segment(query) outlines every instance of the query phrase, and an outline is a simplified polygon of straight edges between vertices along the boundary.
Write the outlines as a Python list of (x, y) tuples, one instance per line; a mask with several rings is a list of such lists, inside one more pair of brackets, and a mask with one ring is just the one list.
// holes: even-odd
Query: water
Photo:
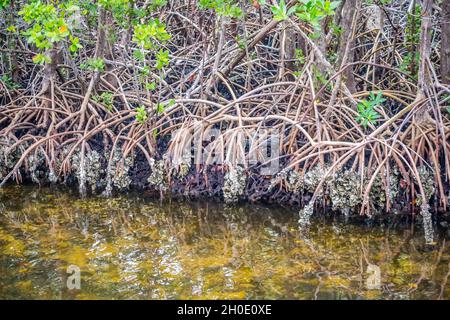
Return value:
[[(81, 200), (74, 191), (58, 188), (51, 190), (28, 186), (8, 186), (0, 190), (0, 299), (7, 299), (214, 299), (450, 299), (450, 243), (441, 235), (434, 248), (425, 247), (421, 226), (380, 226), (354, 225), (330, 221), (314, 221), (309, 230), (298, 230), (298, 211), (253, 205), (243, 205), (231, 208), (218, 204), (201, 202), (191, 203), (146, 201), (144, 195), (131, 195), (105, 199), (96, 196)], [(80, 269), (80, 289), (69, 289), (67, 283), (75, 274), (67, 273), (69, 265)]]

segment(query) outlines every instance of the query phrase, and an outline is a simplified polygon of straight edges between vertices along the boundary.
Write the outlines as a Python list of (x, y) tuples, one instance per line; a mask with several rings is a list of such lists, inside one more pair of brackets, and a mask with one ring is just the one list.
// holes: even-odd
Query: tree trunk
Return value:
[[(354, 45), (354, 27), (357, 24), (353, 22), (356, 17), (356, 10), (359, 5), (359, 0), (345, 0), (342, 10), (342, 16), (340, 22), (340, 26), (342, 30), (338, 51), (337, 66), (343, 67), (345, 65), (354, 61), (354, 53), (353, 49)], [(344, 80), (350, 92), (352, 93), (356, 92), (356, 88), (355, 79), (353, 73), (353, 68), (350, 66), (345, 69), (342, 74)]]
[[(11, 65), (11, 78), (14, 83), (19, 83), (20, 79), (20, 69), (18, 61), (17, 56), (14, 52), (17, 46), (17, 39), (14, 35), (10, 40), (9, 44), (9, 48), (13, 50), (11, 54), (10, 53)], [(8, 21), (9, 25), (14, 25), (14, 21), (16, 17), (16, 14), (15, 1), (13, 0), (10, 3), (10, 11), (9, 15), (7, 12), (9, 18)]]
[[(430, 71), (429, 69), (431, 64), (430, 60), (431, 46), (431, 17), (434, 0), (424, 0), (422, 4), (422, 13), (421, 30), (419, 46), (419, 52), (420, 56), (418, 72), (418, 78), (416, 100), (414, 101), (418, 102), (426, 98), (429, 90), (429, 85), (431, 82)], [(431, 118), (429, 110), (429, 103), (425, 103), (420, 106), (420, 111), (416, 112), (415, 117), (416, 123), (422, 125), (435, 124), (435, 120)]]
[(56, 72), (58, 56), (58, 50), (56, 46), (55, 47), (47, 51), (46, 54), (50, 59), (50, 62), (49, 62), (44, 65), (43, 72), (44, 75), (42, 83), (42, 93), (47, 97), (51, 96), (50, 95), (50, 84), (52, 79), (54, 79)]
[[(58, 62), (59, 58), (59, 51), (56, 45), (45, 53), (50, 58), (50, 62), (45, 63), (43, 70), (44, 77), (43, 78), (41, 91), (44, 97), (46, 98), (43, 102), (43, 106), (46, 108), (50, 108), (53, 102), (54, 98), (52, 92), (52, 82), (54, 81), (57, 69)], [(44, 117), (42, 123), (38, 126), (45, 129), (48, 125), (49, 114), (48, 111), (44, 111)], [(52, 118), (54, 115), (52, 112)], [(52, 127), (54, 124), (52, 121)]]
[(442, 7), (441, 33), (441, 70), (442, 82), (446, 84), (450, 84), (450, 0), (443, 0)]
[[(327, 58), (327, 44), (325, 36), (326, 32), (325, 27), (327, 22), (327, 18), (325, 18), (321, 23), (321, 36), (313, 40), (314, 43), (320, 51), (323, 57)], [(316, 65), (318, 71), (322, 77), (326, 78), (327, 76), (327, 67), (321, 62), (323, 61), (318, 61)]]
[[(94, 57), (100, 59), (104, 58), (106, 43), (106, 24), (107, 12), (101, 5), (99, 8), (98, 27), (98, 31)], [(86, 112), (90, 97), (99, 79), (100, 70), (94, 71), (87, 90), (80, 108), (80, 120), (78, 130), (82, 130), (85, 124)]]
[[(117, 79), (112, 73), (114, 69), (113, 65), (109, 63), (105, 63), (105, 70), (107, 74), (105, 78), (105, 81), (109, 83), (116, 90), (119, 86)], [(105, 40), (104, 49), (105, 50), (104, 54), (107, 60), (113, 61), (115, 60), (114, 53), (114, 44), (113, 40), (109, 39)], [(108, 12), (107, 15), (106, 20), (106, 24), (105, 29), (106, 27), (108, 28), (112, 28), (114, 24), (112, 14)], [(109, 29), (106, 31), (110, 32), (110, 30)]]
[(295, 80), (294, 79), (291, 73), (295, 70), (295, 56), (296, 58), (295, 52), (296, 46), (295, 39), (296, 35), (293, 31), (288, 22), (283, 22), (283, 30), (281, 34), (280, 51), (281, 65), (279, 69), (279, 79), (285, 78), (291, 81)]
[(428, 70), (428, 63), (430, 55), (431, 41), (431, 14), (433, 6), (434, 0), (424, 0), (423, 2), (421, 26), (420, 45), (419, 52), (420, 50), (420, 58), (418, 74), (418, 87), (417, 98), (424, 98), (426, 94), (426, 89), (429, 82), (427, 78)]

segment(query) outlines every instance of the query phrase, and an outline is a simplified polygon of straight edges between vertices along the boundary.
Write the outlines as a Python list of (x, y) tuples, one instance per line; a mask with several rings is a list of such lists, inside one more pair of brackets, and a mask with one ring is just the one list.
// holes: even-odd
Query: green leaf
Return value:
[(146, 83), (145, 86), (147, 90), (155, 90), (156, 86), (156, 83), (154, 82), (150, 82), (152, 83)]
[(289, 16), (296, 11), (297, 7), (293, 7), (288, 10), (286, 4), (284, 0), (281, 0), (278, 6), (271, 6), (271, 10), (274, 16), (273, 19), (277, 21), (282, 21), (288, 19)]
[(156, 106), (157, 115), (158, 114), (162, 114), (165, 110), (165, 106), (161, 103), (157, 103)]
[(10, 0), (0, 0), (0, 10), (1, 10), (8, 7), (10, 4)]
[(146, 106), (141, 106), (135, 109), (137, 113), (135, 117), (136, 121), (142, 124), (144, 124), (148, 118), (147, 111), (145, 107)]
[(168, 65), (169, 61), (169, 51), (167, 50), (160, 49), (160, 50), (156, 55), (156, 63), (155, 67), (157, 70), (161, 70), (164, 66)]
[(134, 50), (133, 52), (133, 56), (137, 59), (136, 60), (140, 61), (144, 61), (145, 57), (144, 52), (140, 50)]
[(370, 124), (374, 125), (381, 116), (374, 108), (381, 105), (382, 102), (386, 101), (386, 99), (382, 98), (382, 92), (378, 92), (376, 97), (374, 92), (370, 92), (368, 100), (363, 100), (357, 105), (357, 109), (359, 114), (355, 120), (359, 123), (365, 128)]
[(48, 55), (40, 54), (36, 54), (32, 59), (35, 64), (39, 64), (50, 63), (51, 61), (50, 57), (46, 56)]
[(154, 138), (157, 138), (158, 134), (158, 130), (156, 128), (154, 129), (153, 129), (152, 133)]
[(87, 60), (86, 63), (81, 64), (80, 66), (82, 69), (86, 69), (92, 71), (103, 71), (105, 66), (103, 59), (99, 58), (91, 58)]

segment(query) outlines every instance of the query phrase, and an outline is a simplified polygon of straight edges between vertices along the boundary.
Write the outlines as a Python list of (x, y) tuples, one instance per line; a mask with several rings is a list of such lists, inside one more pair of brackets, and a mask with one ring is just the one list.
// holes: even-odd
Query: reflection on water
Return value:
[[(207, 203), (163, 203), (146, 201), (137, 195), (109, 199), (99, 198), (78, 199), (70, 190), (53, 190), (22, 186), (10, 186), (0, 190), (0, 299), (94, 299), (98, 298), (113, 299), (324, 299), (450, 299), (450, 250), (448, 242), (443, 237), (431, 251), (424, 246), (422, 235), (411, 226), (400, 228), (356, 226), (330, 222), (317, 222), (307, 231), (298, 229), (296, 212), (252, 205), (229, 208), (219, 204)], [(67, 279), (73, 275), (66, 270), (72, 264), (80, 269), (81, 288), (68, 290)]]

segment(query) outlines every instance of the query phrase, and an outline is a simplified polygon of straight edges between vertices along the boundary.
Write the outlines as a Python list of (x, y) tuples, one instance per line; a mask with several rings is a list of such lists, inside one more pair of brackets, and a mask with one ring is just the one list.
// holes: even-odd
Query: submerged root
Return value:
[(306, 205), (305, 206), (304, 208), (299, 211), (299, 218), (298, 222), (300, 226), (300, 227), (304, 227), (310, 225), (310, 219), (314, 212), (314, 204), (312, 201)]
[(420, 212), (423, 219), (423, 225), (425, 241), (428, 244), (432, 244), (434, 241), (434, 236), (431, 213), (430, 212), (430, 207), (428, 203), (426, 203), (421, 205), (421, 210)]

